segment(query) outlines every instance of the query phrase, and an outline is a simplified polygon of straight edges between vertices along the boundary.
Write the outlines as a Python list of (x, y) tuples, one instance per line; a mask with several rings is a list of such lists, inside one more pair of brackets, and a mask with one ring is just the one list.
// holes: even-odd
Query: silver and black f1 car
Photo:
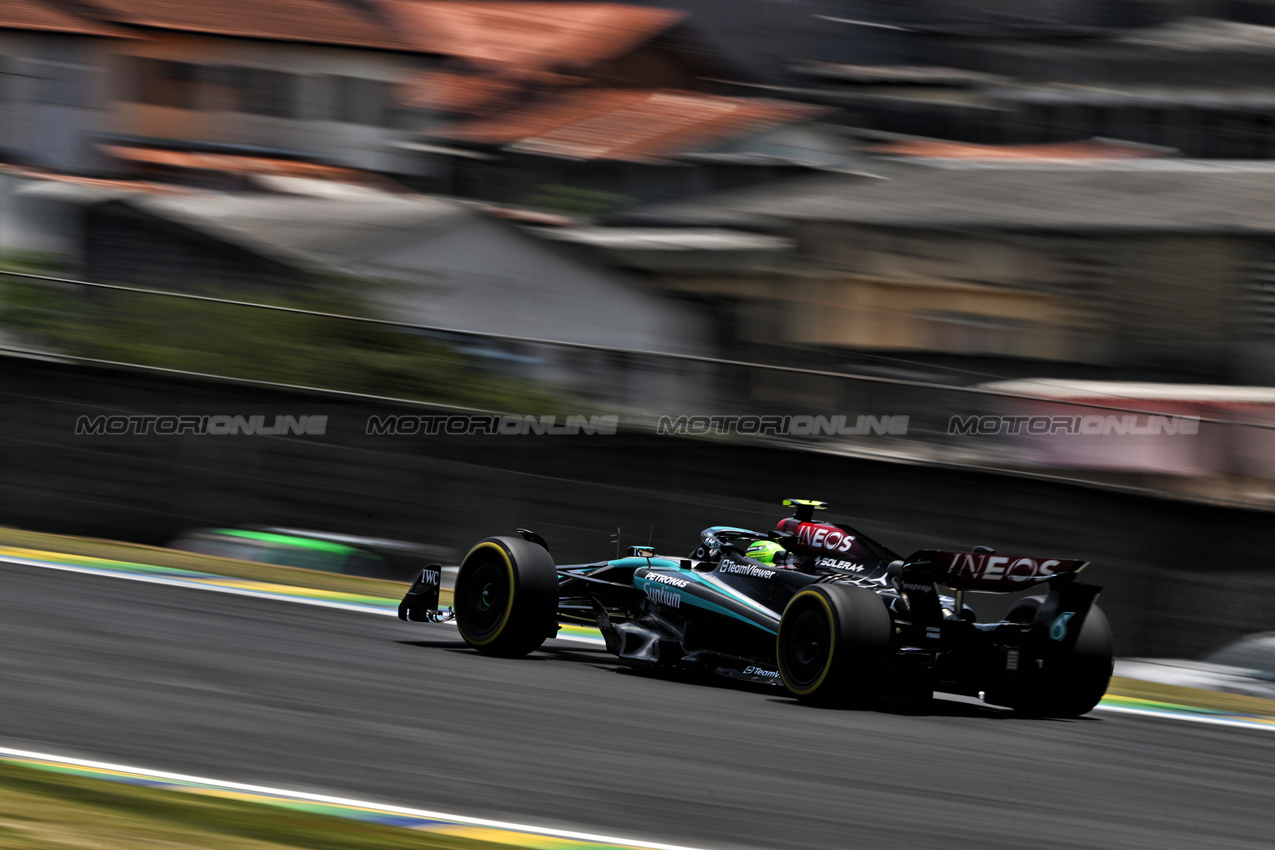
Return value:
[[(852, 527), (813, 520), (824, 502), (785, 500), (795, 511), (770, 533), (725, 526), (708, 527), (689, 556), (662, 556), (649, 547), (630, 546), (627, 557), (571, 566), (556, 566), (542, 537), (520, 528), (520, 537), (488, 537), (469, 551), (458, 568), (452, 610), (439, 610), (441, 567), (426, 567), (400, 603), (399, 618), (414, 622), (454, 620), (466, 644), (488, 655), (521, 656), (536, 650), (564, 624), (597, 625), (610, 652), (633, 663), (696, 668), (735, 678), (780, 684), (801, 701), (829, 705), (861, 704), (877, 698), (928, 699), (934, 691), (983, 697), (986, 702), (1041, 716), (1070, 717), (1088, 713), (1103, 696), (1112, 672), (1112, 639), (1106, 616), (1093, 602), (1101, 588), (1075, 580), (1084, 561), (998, 554), (983, 546), (970, 551), (921, 550), (904, 559)], [(1046, 594), (1018, 599), (1000, 622), (980, 623), (962, 598), (967, 591), (1011, 592), (1040, 587)], [(953, 590), (953, 596), (940, 595), (939, 586)]]

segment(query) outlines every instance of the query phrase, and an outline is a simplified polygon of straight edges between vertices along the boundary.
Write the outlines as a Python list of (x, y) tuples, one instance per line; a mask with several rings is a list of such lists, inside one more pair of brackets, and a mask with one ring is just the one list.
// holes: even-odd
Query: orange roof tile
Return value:
[(200, 190), (148, 181), (93, 178), (52, 172), (36, 168), (0, 164), (0, 171), (23, 177), (101, 189), (110, 189), (160, 195), (185, 195), (198, 194)]
[(432, 134), (455, 140), (505, 146), (515, 151), (585, 159), (609, 159), (650, 162), (703, 149), (721, 141), (804, 120), (826, 112), (827, 108), (777, 101), (716, 96), (675, 90), (635, 90), (581, 89), (514, 112), (456, 124)]
[(405, 76), (398, 85), (398, 99), (403, 105), (454, 114), (473, 114), (493, 109), (505, 102), (523, 87), (512, 81), (489, 76), (480, 76), (447, 71), (424, 71)]
[(972, 144), (924, 139), (915, 139), (867, 147), (869, 152), (887, 155), (944, 159), (991, 160), (1102, 160), (1156, 157), (1165, 155), (1165, 150), (1135, 144), (1094, 140), (1064, 143), (1021, 145), (994, 145)]
[(102, 145), (100, 149), (114, 157), (144, 164), (196, 171), (215, 171), (224, 173), (300, 177), (366, 185), (391, 186), (390, 182), (376, 175), (354, 169), (300, 161), (240, 155), (183, 151), (137, 146)]
[(103, 23), (85, 18), (40, 0), (4, 0), (0, 5), (0, 29), (15, 29), (83, 35), (118, 37), (130, 37), (127, 33)]
[(585, 67), (602, 60), (621, 56), (669, 29), (687, 16), (683, 12), (645, 7), (605, 3), (508, 2), (461, 2), (457, 0), (379, 0), (381, 6), (396, 22), (403, 37), (425, 50), (458, 57), (480, 67), (519, 67), (529, 70), (565, 66)]
[(455, 114), (476, 115), (488, 113), (510, 106), (515, 98), (529, 99), (535, 92), (553, 89), (562, 89), (588, 84), (588, 79), (549, 72), (518, 73), (511, 75), (472, 73), (453, 71), (418, 71), (404, 76), (398, 84), (397, 97), (403, 105)]
[(363, 13), (339, 0), (86, 0), (101, 9), (103, 17), (116, 23), (144, 27), (236, 37), (417, 52), (415, 47), (399, 37), (369, 13)]
[(486, 214), (500, 218), (541, 227), (572, 227), (576, 225), (576, 221), (568, 216), (539, 211), (491, 205), (483, 205), (482, 209)]

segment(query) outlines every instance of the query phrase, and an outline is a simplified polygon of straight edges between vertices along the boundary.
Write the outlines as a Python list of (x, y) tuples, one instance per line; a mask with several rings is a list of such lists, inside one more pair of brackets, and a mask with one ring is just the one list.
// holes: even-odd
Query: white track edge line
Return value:
[[(195, 580), (130, 573), (118, 571), (4, 557), (0, 562), (53, 570), (93, 575), (147, 583), (201, 590), (329, 608), (392, 616), (397, 616), (396, 611), (363, 605), (302, 597), (293, 597), (284, 594), (207, 584)], [(227, 576), (221, 578), (237, 580)]]
[(1199, 715), (1192, 715), (1130, 707), (1105, 705), (1099, 704), (1095, 710), (1129, 714), (1165, 719), (1249, 729), (1258, 729), (1268, 731), (1275, 731), (1275, 724), (1269, 724), (1258, 722), (1241, 720), (1224, 717), (1215, 717)]
[[(186, 579), (130, 573), (105, 569), (69, 565), (11, 557), (2, 557), (0, 562), (37, 568), (69, 572), (183, 588), (193, 589), (333, 609), (397, 617), (397, 610), (341, 602), (286, 595), (286, 594), (227, 587)], [(596, 646), (602, 642), (598, 639), (573, 635), (556, 635), (552, 640), (568, 641)], [(456, 626), (454, 621), (442, 624), (431, 624)], [(234, 577), (219, 577), (229, 579)]]
[(232, 790), (371, 810), (432, 820), (451, 821), (460, 824), (523, 832), (595, 843), (603, 843), (655, 850), (697, 850), (688, 846), (646, 842), (577, 831), (552, 828), (465, 816), (359, 800), (207, 778), (50, 754), (0, 747), (0, 757), (38, 760), (138, 775), (143, 777), (193, 783)]

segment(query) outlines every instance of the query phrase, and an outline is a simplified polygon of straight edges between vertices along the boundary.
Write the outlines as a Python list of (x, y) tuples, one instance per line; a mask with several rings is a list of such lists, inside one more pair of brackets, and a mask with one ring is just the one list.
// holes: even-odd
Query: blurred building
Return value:
[(1105, 137), (1168, 147), (1193, 157), (1266, 159), (1275, 156), (1275, 91), (1269, 82), (1273, 68), (1272, 4), (1168, 0), (1003, 2), (845, 0), (835, 13), (814, 13), (825, 26), (841, 32), (841, 38), (829, 41), (823, 29), (805, 32), (789, 63), (783, 85), (784, 97), (839, 106), (844, 124), (863, 130), (993, 144), (1054, 143)]
[[(143, 37), (116, 44), (112, 70), (114, 96), (100, 133), (142, 148), (147, 139), (162, 148), (183, 144), (205, 149), (220, 145), (246, 152), (267, 152), (390, 173), (417, 173), (420, 161), (405, 157), (392, 145), (411, 125), (411, 117), (399, 113), (390, 92), (402, 74), (436, 63), (433, 54), (400, 37), (390, 25), (356, 4), (316, 0), (273, 0), (269, 4), (240, 0), (177, 4), (160, 0), (92, 0), (104, 18)], [(119, 147), (107, 154), (119, 158)]]
[(856, 159), (846, 142), (815, 124), (812, 119), (824, 110), (806, 105), (666, 89), (653, 90), (581, 88), (518, 109), (441, 127), (432, 134), (457, 149), (451, 160), (449, 190), (458, 195), (588, 212), (637, 203), (684, 197), (748, 185), (821, 167), (846, 167)]
[[(134, 185), (92, 185), (93, 204), (28, 185), (53, 175), (9, 170), (0, 185), (0, 245), (65, 245), (91, 276), (175, 286), (196, 272), (228, 285), (287, 285), (307, 263), (375, 276), (386, 262), (417, 287), (433, 323), (519, 335), (474, 306), (489, 297), (501, 303), (578, 303), (596, 319), (589, 332), (574, 309), (539, 315), (533, 337), (609, 339), (619, 347), (728, 351), (734, 355), (819, 358), (828, 352), (921, 352), (1162, 371), (1178, 379), (1257, 381), (1275, 375), (1274, 255), (1269, 252), (1271, 168), (1260, 162), (1217, 164), (1170, 157), (1172, 150), (1213, 157), (1268, 157), (1275, 126), (1265, 118), (1274, 42), (1260, 3), (1229, 7), (1153, 1), (1004, 3), (813, 0), (781, 4), (797, 23), (783, 30), (784, 74), (773, 74), (776, 51), (740, 34), (776, 17), (768, 0), (701, 8), (698, 0), (622, 4), (505, 0), (206, 0), (11, 0), (0, 12), (0, 141), (6, 157), (52, 171), (100, 172)], [(465, 225), (443, 239), (431, 218), (409, 260), (377, 245), (352, 267), (325, 258), (321, 242), (295, 267), (296, 255), (223, 237), (233, 209), (248, 215), (252, 197), (210, 199), (198, 225), (118, 192), (150, 194), (156, 184), (275, 196), (258, 203), (286, 208), (289, 196), (328, 199), (306, 226), (335, 238), (326, 219), (441, 203), (408, 195), (403, 185), (588, 218), (643, 203), (615, 227), (566, 228), (539, 241), (466, 207)], [(444, 274), (506, 281), (490, 292), (468, 284), (449, 307), (421, 274), (431, 262)], [(488, 233), (501, 250), (443, 251), (458, 232)], [(679, 325), (687, 301), (717, 308), (717, 328)], [(501, 255), (536, 272), (513, 275), (486, 265)], [(646, 317), (630, 327), (610, 298)], [(544, 281), (556, 274), (578, 282), (560, 292)], [(280, 229), (263, 220), (261, 242)]]
[[(683, 13), (622, 3), (516, 0), (369, 0), (393, 25), (395, 31), (418, 48), (447, 58), (439, 73), (416, 75), (417, 94), (432, 106), (446, 106), (461, 112), (484, 108), (500, 98), (512, 99), (528, 88), (601, 84), (621, 88), (661, 86), (698, 89), (715, 77), (752, 76), (727, 57)], [(439, 83), (450, 86), (442, 98), (430, 93)]]
[(0, 7), (0, 156), (28, 161), (61, 170), (84, 170), (100, 162), (90, 140), (100, 129), (100, 118), (110, 99), (103, 73), (117, 45), (133, 38), (129, 32), (104, 21), (82, 16), (45, 0), (6, 0)]
[(56, 185), (40, 193), (50, 198), (78, 196), (86, 206), (82, 250), (88, 278), (170, 290), (241, 290), (250, 301), (260, 299), (263, 290), (292, 291), (344, 282), (394, 320), (456, 330), (436, 336), (484, 358), (496, 370), (609, 402), (637, 405), (649, 397), (689, 404), (709, 390), (695, 369), (664, 367), (659, 361), (486, 338), (481, 335), (541, 338), (639, 351), (712, 354), (716, 327), (707, 311), (683, 295), (651, 291), (629, 276), (571, 256), (472, 205), (424, 196), (381, 193), (366, 189), (342, 200), (276, 195), (101, 193)]
[(0, 254), (34, 255), (68, 268), (80, 268), (83, 251), (83, 225), (82, 204), (86, 197), (105, 199), (123, 194), (144, 193), (179, 195), (193, 191), (180, 186), (149, 181), (86, 177), (30, 167), (0, 164)]
[(629, 4), (516, 0), (280, 0), (267, 5), (245, 0), (180, 4), (159, 0), (15, 0), (1, 53), (14, 68), (0, 79), (0, 109), (12, 113), (0, 136), (6, 159), (49, 168), (194, 182), (207, 186), (232, 186), (240, 168), (215, 176), (214, 155), (309, 162), (378, 172), (431, 191), (581, 212), (729, 188), (812, 168), (841, 167), (854, 158), (844, 137), (813, 123), (829, 107), (736, 96), (739, 83), (761, 83), (765, 73), (723, 45), (684, 12)]
[(1077, 159), (1072, 161), (936, 158), (878, 162), (875, 176), (823, 175), (652, 207), (616, 222), (763, 230), (790, 235), (797, 241), (792, 261), (743, 280), (678, 278), (680, 287), (730, 303), (743, 336), (763, 341), (847, 350), (920, 351), (1050, 360), (1149, 370), (1201, 381), (1262, 382), (1275, 379), (1275, 299), (1270, 244), (1275, 222), (1268, 199), (1275, 190), (1275, 167), (1262, 163), (1232, 165), (1161, 158)]
[(827, 107), (728, 96), (733, 81), (759, 82), (763, 75), (726, 50), (684, 13), (627, 4), (530, 2), (455, 2), (451, 0), (389, 0), (383, 5), (409, 39), (447, 57), (441, 69), (415, 74), (400, 93), (406, 103), (437, 116), (414, 149), (443, 163), (447, 175), (438, 187), (450, 194), (588, 212), (623, 204), (691, 195), (769, 179), (806, 168), (842, 165), (852, 157), (845, 140), (812, 124)]
[(402, 74), (435, 63), (433, 55), (399, 38), (388, 24), (357, 4), (322, 0), (278, 0), (267, 5), (243, 0), (182, 4), (152, 0), (95, 0), (72, 4), (54, 0), (16, 0), (31, 9), (29, 26), (61, 27), (57, 50), (44, 46), (52, 36), (8, 33), (4, 54), (44, 51), (45, 59), (23, 59), (21, 79), (29, 92), (9, 86), (10, 109), (34, 114), (38, 102), (80, 108), (76, 121), (43, 107), (27, 121), (34, 129), (0, 140), (13, 159), (47, 167), (124, 174), (136, 169), (125, 152), (135, 149), (237, 151), (308, 159), (387, 172), (417, 173), (428, 164), (400, 152), (393, 144), (418, 118), (400, 111), (390, 91)]

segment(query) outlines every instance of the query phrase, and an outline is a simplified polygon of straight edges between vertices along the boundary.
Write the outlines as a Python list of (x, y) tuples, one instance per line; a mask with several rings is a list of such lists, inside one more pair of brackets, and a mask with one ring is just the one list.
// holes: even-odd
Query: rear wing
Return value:
[(905, 562), (905, 568), (915, 568), (930, 573), (936, 583), (960, 590), (1011, 592), (1022, 590), (1059, 576), (1077, 573), (1090, 563), (1083, 560), (1031, 557), (1016, 555), (999, 555), (992, 552), (970, 552), (943, 550), (922, 550), (912, 554)]

